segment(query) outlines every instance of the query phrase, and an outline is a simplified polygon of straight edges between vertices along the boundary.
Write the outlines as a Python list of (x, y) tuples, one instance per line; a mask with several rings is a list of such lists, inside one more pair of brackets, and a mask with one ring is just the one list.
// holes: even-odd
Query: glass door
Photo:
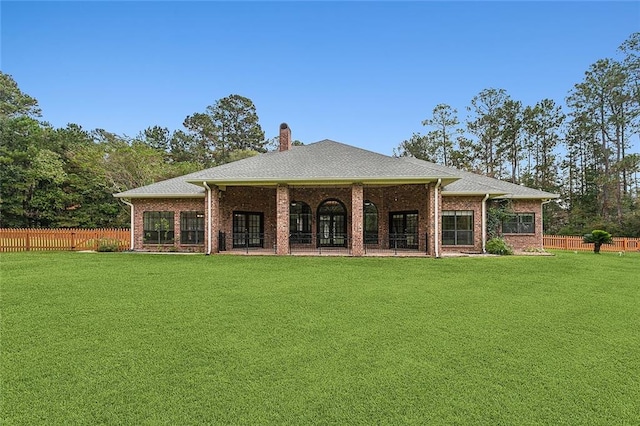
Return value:
[(391, 212), (389, 222), (389, 244), (390, 248), (395, 248), (418, 249), (419, 240), (418, 231), (418, 211), (404, 211), (402, 212)]
[(322, 247), (346, 247), (347, 243), (346, 224), (346, 210), (342, 203), (336, 200), (327, 200), (321, 204), (318, 210), (318, 245)]
[(248, 247), (263, 247), (263, 213), (245, 212), (233, 212), (233, 248)]

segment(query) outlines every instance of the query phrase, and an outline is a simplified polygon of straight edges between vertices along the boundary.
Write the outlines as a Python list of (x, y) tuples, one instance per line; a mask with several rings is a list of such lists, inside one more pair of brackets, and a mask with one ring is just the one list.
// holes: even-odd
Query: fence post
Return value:
[(30, 238), (29, 231), (27, 228), (26, 233), (26, 251), (30, 251)]

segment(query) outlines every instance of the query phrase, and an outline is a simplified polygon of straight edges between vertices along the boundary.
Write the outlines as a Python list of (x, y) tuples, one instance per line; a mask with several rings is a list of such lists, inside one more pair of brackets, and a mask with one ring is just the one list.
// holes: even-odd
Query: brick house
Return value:
[(303, 146), (291, 146), (291, 129), (284, 122), (280, 127), (280, 145), (278, 150), (123, 192), (114, 195), (131, 206), (132, 250), (172, 250), (210, 253), (242, 251), (270, 252), (282, 255), (309, 253), (338, 253), (359, 256), (371, 254), (420, 254), (438, 257), (445, 253), (484, 252), (487, 236), (487, 201), (504, 200), (509, 203), (511, 214), (502, 222), (502, 235), (515, 249), (542, 248), (542, 204), (558, 195), (408, 157), (394, 158), (329, 140), (322, 141)]

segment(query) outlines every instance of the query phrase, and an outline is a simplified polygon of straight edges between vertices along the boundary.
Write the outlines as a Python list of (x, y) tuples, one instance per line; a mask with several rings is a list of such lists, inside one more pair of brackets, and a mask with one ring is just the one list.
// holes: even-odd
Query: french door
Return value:
[(390, 212), (389, 221), (389, 242), (390, 248), (395, 248), (418, 249), (419, 238), (418, 237), (418, 211), (402, 211), (400, 212)]
[(346, 210), (343, 204), (336, 200), (327, 200), (321, 204), (318, 210), (318, 245), (321, 247), (347, 247), (346, 219)]
[(263, 247), (264, 240), (264, 236), (263, 232), (264, 228), (264, 218), (263, 213), (253, 212), (233, 212), (233, 248), (248, 247)]

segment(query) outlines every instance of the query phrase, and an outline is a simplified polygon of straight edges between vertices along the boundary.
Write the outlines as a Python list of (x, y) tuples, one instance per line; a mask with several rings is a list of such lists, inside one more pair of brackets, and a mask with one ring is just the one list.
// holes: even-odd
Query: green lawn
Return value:
[(1, 255), (1, 424), (407, 424), (637, 424), (640, 417), (640, 254), (558, 252), (552, 257), (453, 258), (346, 258), (149, 255), (124, 253), (18, 253)]

